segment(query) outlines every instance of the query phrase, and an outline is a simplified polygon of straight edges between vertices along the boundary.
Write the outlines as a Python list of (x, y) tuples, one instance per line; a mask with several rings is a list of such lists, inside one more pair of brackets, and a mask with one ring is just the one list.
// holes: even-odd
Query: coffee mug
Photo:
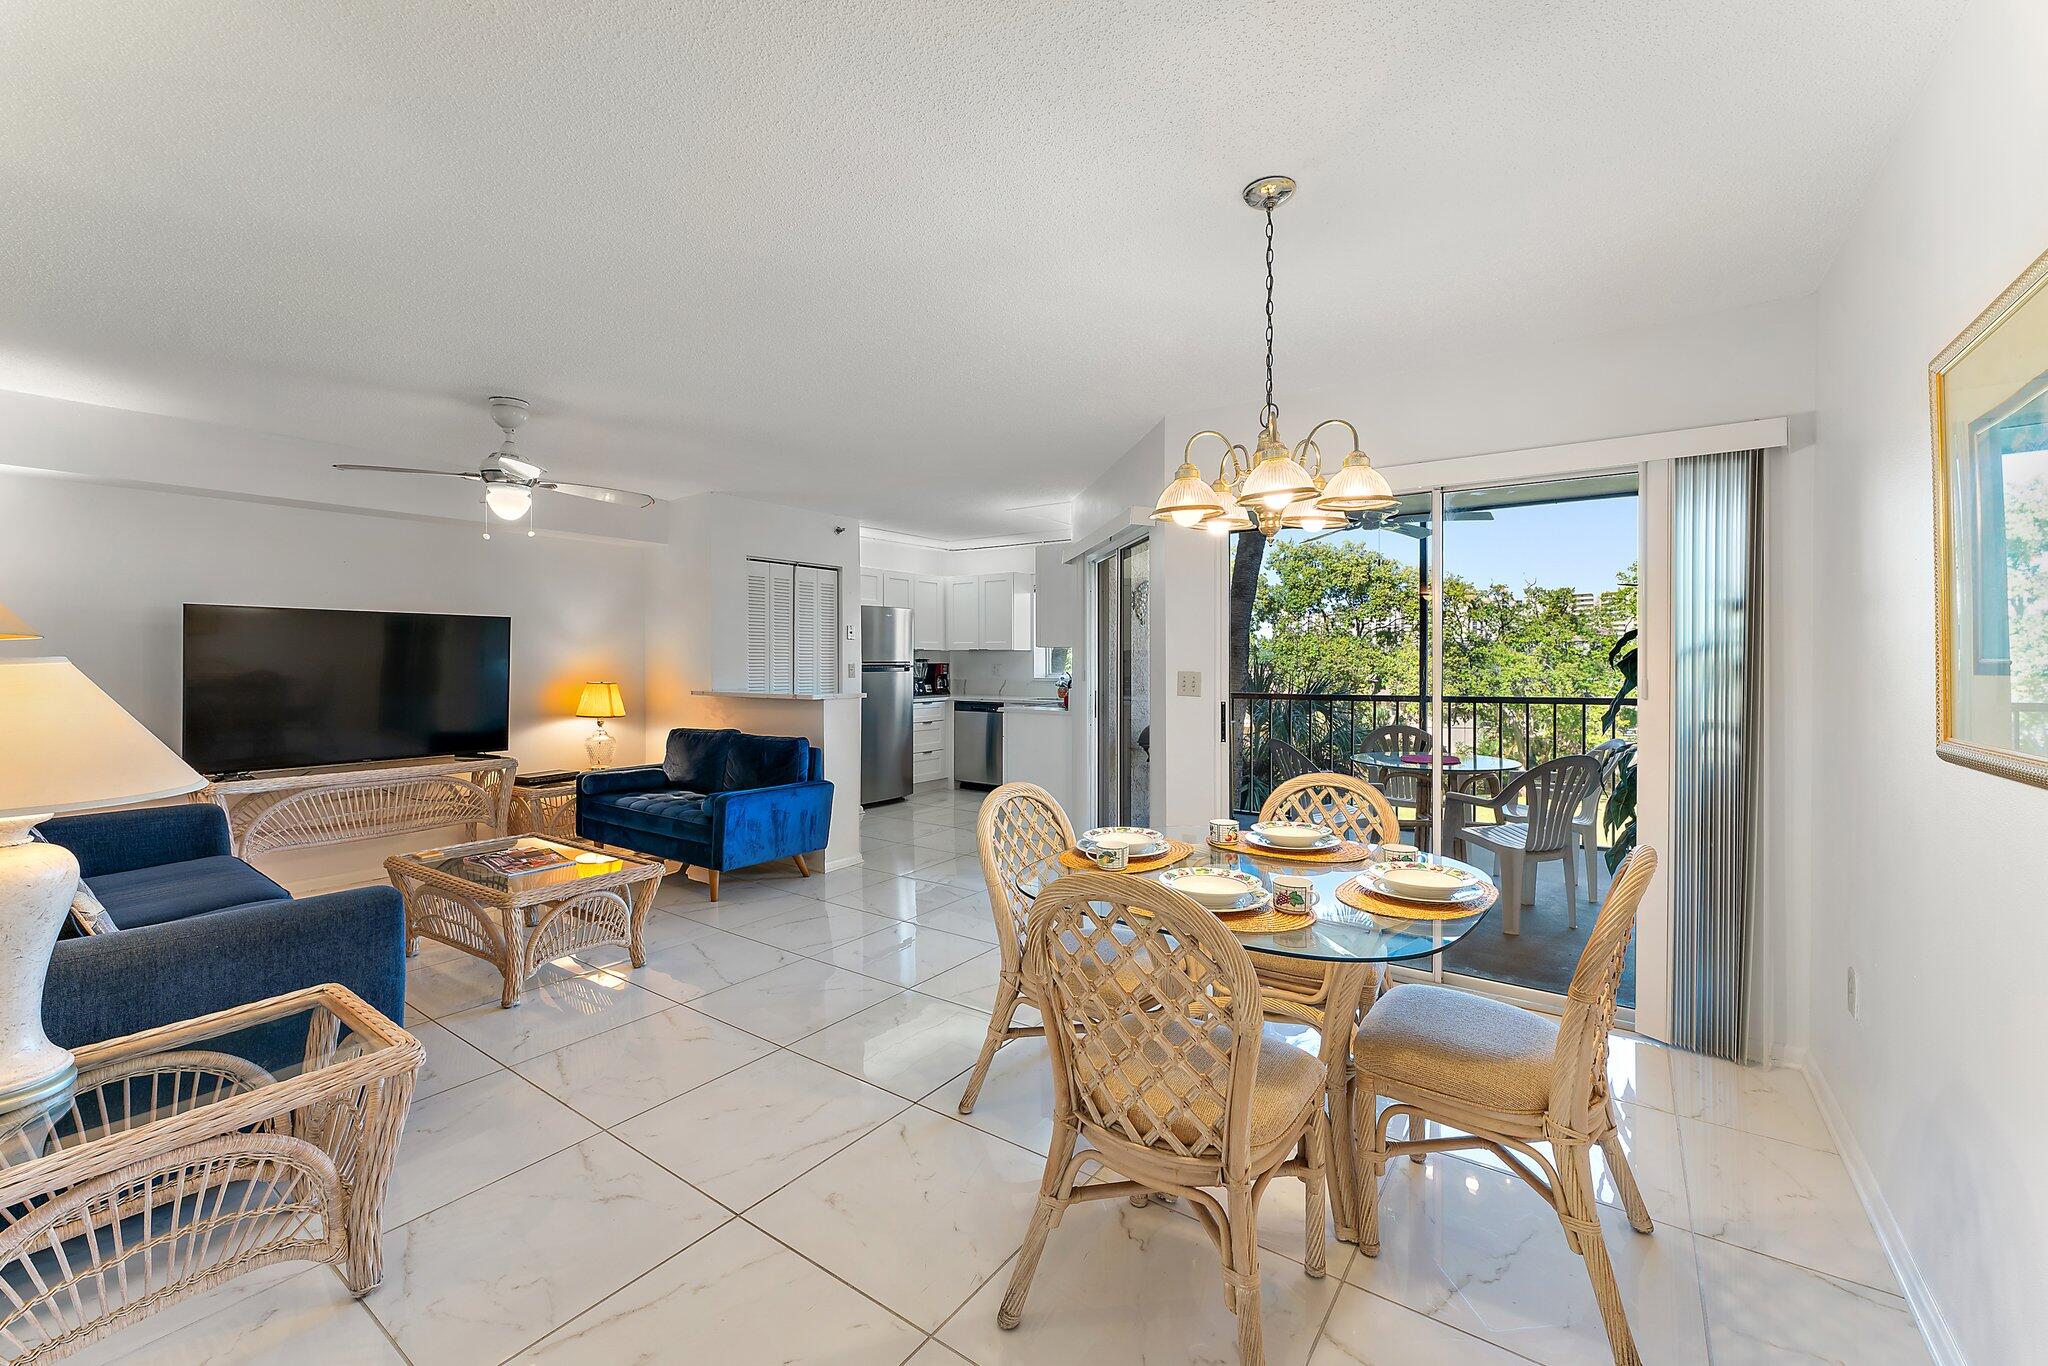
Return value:
[(1307, 913), (1313, 901), (1313, 883), (1310, 878), (1298, 875), (1277, 874), (1272, 877), (1273, 909), (1280, 912)]
[(1238, 821), (1233, 818), (1217, 818), (1209, 822), (1209, 838), (1212, 843), (1223, 844), (1231, 844), (1236, 842), (1240, 828)]
[(1421, 857), (1421, 851), (1415, 846), (1397, 843), (1381, 845), (1380, 850), (1381, 859), (1388, 862), (1403, 863), (1418, 862)]
[(1098, 848), (1094, 854), (1094, 862), (1101, 871), (1123, 871), (1127, 869), (1129, 860), (1128, 849), (1121, 845), (1107, 845)]

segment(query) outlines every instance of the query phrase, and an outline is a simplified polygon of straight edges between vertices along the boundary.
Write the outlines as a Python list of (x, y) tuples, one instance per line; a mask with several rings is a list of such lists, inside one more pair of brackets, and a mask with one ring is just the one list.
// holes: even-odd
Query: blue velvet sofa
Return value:
[(749, 735), (736, 730), (679, 728), (670, 732), (663, 764), (586, 772), (578, 781), (577, 832), (582, 838), (706, 869), (712, 901), (718, 898), (720, 873), (784, 858), (794, 859), (801, 874), (810, 875), (805, 856), (827, 845), (834, 784), (823, 780), (822, 752), (804, 738)]
[[(43, 999), (44, 1028), (53, 1042), (73, 1048), (328, 982), (345, 985), (395, 1022), (402, 1020), (405, 976), (404, 915), (400, 896), (390, 885), (358, 888), (294, 900), (283, 887), (231, 853), (225, 813), (210, 805), (188, 804), (54, 818), (37, 827), (42, 837), (73, 852), (83, 880), (107, 908), (116, 930), (80, 936), (69, 925), (53, 951)], [(305, 1021), (287, 1019), (237, 1035), (234, 1051), (269, 1068), (287, 1065), (303, 1057)]]

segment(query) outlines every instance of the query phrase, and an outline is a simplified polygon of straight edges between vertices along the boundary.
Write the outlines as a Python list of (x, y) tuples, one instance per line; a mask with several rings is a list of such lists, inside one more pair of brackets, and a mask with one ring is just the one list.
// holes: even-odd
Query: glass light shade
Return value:
[(485, 495), (485, 502), (491, 513), (503, 520), (514, 521), (526, 516), (531, 507), (532, 491), (522, 486), (499, 484), (488, 488)]
[(1203, 524), (1205, 528), (1219, 535), (1227, 535), (1233, 532), (1251, 529), (1255, 523), (1231, 490), (1227, 481), (1219, 479), (1211, 486), (1221, 506), (1221, 512)]
[(620, 687), (616, 682), (600, 681), (586, 683), (583, 688), (576, 713), (579, 718), (596, 719), (622, 718), (626, 715)]
[(1309, 473), (1280, 446), (1269, 447), (1262, 437), (1261, 451), (1271, 449), (1277, 453), (1265, 455), (1245, 478), (1238, 495), (1242, 502), (1251, 503), (1276, 511), (1282, 510), (1299, 499), (1316, 491)]
[(0, 755), (0, 819), (160, 799), (195, 791), (206, 781), (64, 657), (0, 660)]
[(1177, 470), (1175, 479), (1161, 495), (1152, 513), (1154, 519), (1170, 521), (1182, 527), (1198, 526), (1223, 510), (1209, 484), (1202, 479), (1199, 470), (1190, 463), (1184, 463)]
[(1303, 498), (1288, 506), (1282, 514), (1282, 523), (1285, 527), (1309, 531), (1319, 531), (1328, 530), (1342, 525), (1345, 520), (1343, 513), (1321, 509), (1313, 496)]
[(1361, 452), (1353, 451), (1329, 482), (1316, 504), (1323, 509), (1338, 512), (1384, 510), (1399, 505), (1385, 478), (1371, 466), (1369, 459)]

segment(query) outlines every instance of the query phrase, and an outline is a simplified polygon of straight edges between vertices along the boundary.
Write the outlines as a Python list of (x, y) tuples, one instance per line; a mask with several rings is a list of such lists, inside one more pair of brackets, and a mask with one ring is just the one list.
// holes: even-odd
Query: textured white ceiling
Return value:
[(1289, 172), (1304, 189), (1280, 215), (1280, 396), (1370, 368), (1621, 328), (1813, 289), (1961, 0), (1491, 0), (1239, 4), (757, 0), (711, 4), (489, 0), (346, 4), (9, 0), (0, 24), (0, 386), (307, 436), (426, 463), (475, 458), (491, 444), (478, 399), (509, 391), (535, 401), (528, 448), (560, 474), (677, 494), (712, 488), (816, 507), (907, 531), (969, 537), (1042, 524), (1043, 504), (1084, 486), (1163, 413), (1260, 397), (1260, 222), (1236, 197), (1254, 174)]

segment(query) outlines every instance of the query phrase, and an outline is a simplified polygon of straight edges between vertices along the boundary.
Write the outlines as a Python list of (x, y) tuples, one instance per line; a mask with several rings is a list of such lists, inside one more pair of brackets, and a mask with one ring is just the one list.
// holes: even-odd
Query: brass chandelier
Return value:
[[(1266, 261), (1265, 402), (1259, 414), (1261, 433), (1252, 453), (1214, 429), (1198, 432), (1187, 441), (1182, 465), (1156, 503), (1152, 517), (1186, 527), (1204, 527), (1220, 535), (1255, 528), (1268, 537), (1283, 529), (1324, 530), (1342, 526), (1352, 512), (1381, 511), (1398, 506), (1388, 484), (1360, 449), (1357, 430), (1350, 422), (1336, 417), (1317, 424), (1290, 452), (1278, 433), (1279, 409), (1273, 400), (1274, 280), (1273, 211), (1296, 191), (1293, 179), (1274, 175), (1250, 183), (1242, 193), (1247, 205), (1265, 214)], [(1325, 476), (1316, 434), (1334, 424), (1350, 434), (1351, 450), (1333, 475)], [(1206, 482), (1192, 458), (1195, 444), (1211, 436), (1226, 446), (1215, 480)]]

